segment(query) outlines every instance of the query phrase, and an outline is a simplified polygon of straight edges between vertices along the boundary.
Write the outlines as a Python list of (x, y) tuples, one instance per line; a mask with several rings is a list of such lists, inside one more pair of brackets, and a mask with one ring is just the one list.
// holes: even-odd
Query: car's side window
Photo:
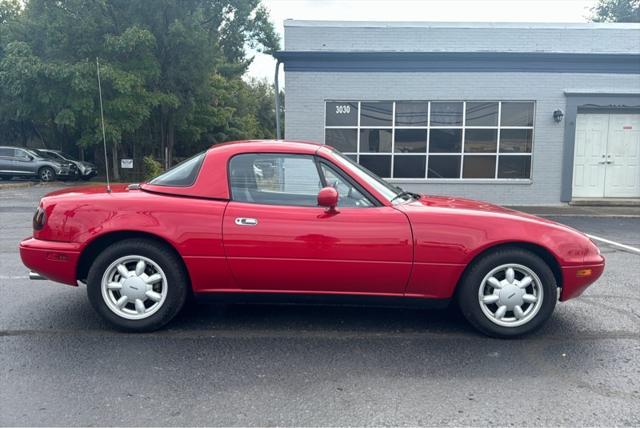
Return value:
[(313, 157), (309, 155), (281, 154), (264, 154), (243, 154), (234, 156), (229, 163), (229, 177), (232, 197), (234, 201), (276, 205), (306, 206), (313, 207), (317, 206), (317, 195), (322, 186), (321, 180)]
[(338, 192), (339, 196), (338, 207), (369, 207), (373, 206), (372, 202), (365, 196), (351, 183), (344, 178), (332, 168), (322, 161), (320, 167), (324, 176), (327, 186), (334, 187)]
[(18, 149), (14, 149), (15, 154), (14, 156), (21, 160), (26, 160), (30, 157), (26, 151)]
[(14, 157), (14, 149), (10, 148), (0, 148), (0, 157)]

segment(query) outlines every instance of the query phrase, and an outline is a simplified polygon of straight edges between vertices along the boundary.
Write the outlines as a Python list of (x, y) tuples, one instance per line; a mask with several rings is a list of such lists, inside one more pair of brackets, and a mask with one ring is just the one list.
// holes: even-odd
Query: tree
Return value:
[(599, 0), (597, 5), (592, 10), (593, 15), (591, 19), (595, 22), (640, 22), (640, 0)]
[(148, 152), (163, 155), (166, 166), (171, 165), (174, 152), (186, 156), (210, 143), (236, 136), (259, 137), (274, 127), (266, 122), (274, 108), (267, 99), (274, 94), (267, 85), (259, 82), (243, 82), (242, 77), (251, 61), (247, 56), (247, 48), (270, 53), (278, 48), (279, 40), (259, 0), (128, 0), (0, 0), (0, 135), (15, 135), (24, 143), (35, 136), (45, 144), (58, 148), (77, 146), (81, 153), (101, 142), (95, 59), (100, 57), (107, 140), (112, 152), (114, 176), (118, 176), (117, 160), (120, 154), (133, 155)]

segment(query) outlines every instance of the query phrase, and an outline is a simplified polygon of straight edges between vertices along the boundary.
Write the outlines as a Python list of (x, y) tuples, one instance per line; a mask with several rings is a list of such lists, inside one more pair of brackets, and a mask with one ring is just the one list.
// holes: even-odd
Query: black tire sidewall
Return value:
[[(518, 248), (503, 248), (489, 253), (474, 261), (464, 276), (457, 293), (458, 304), (465, 318), (477, 329), (490, 336), (500, 338), (514, 338), (528, 334), (540, 328), (549, 318), (553, 312), (557, 299), (557, 285), (555, 277), (547, 264), (538, 256), (528, 251)], [(535, 317), (525, 324), (517, 327), (506, 327), (498, 325), (489, 320), (482, 310), (478, 301), (478, 291), (484, 277), (494, 268), (508, 263), (513, 263), (523, 265), (534, 271), (541, 281), (544, 295), (542, 305)]]
[[(165, 245), (150, 240), (138, 239), (130, 239), (118, 242), (108, 247), (97, 256), (90, 269), (87, 279), (87, 293), (90, 302), (99, 315), (115, 328), (123, 331), (134, 332), (144, 332), (157, 330), (173, 319), (184, 305), (188, 292), (188, 282), (186, 273), (178, 256)], [(120, 317), (109, 308), (103, 298), (101, 288), (101, 282), (105, 271), (112, 262), (127, 255), (137, 255), (146, 257), (152, 260), (160, 266), (166, 276), (168, 288), (165, 302), (159, 310), (147, 318), (140, 320), (131, 320)]]

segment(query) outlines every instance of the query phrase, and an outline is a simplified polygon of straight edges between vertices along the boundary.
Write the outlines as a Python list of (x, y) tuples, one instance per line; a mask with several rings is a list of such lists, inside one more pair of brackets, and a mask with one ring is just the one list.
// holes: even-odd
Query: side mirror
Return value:
[(337, 190), (332, 187), (324, 187), (319, 191), (317, 199), (318, 205), (322, 207), (326, 207), (328, 212), (337, 212), (336, 207), (338, 203), (339, 196)]

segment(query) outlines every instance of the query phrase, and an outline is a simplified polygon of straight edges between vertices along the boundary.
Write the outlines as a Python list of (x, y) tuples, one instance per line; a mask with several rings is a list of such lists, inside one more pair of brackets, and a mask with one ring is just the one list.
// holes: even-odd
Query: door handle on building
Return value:
[(255, 226), (258, 224), (258, 220), (254, 218), (242, 218), (240, 217), (235, 219), (235, 223), (236, 225), (245, 226)]

